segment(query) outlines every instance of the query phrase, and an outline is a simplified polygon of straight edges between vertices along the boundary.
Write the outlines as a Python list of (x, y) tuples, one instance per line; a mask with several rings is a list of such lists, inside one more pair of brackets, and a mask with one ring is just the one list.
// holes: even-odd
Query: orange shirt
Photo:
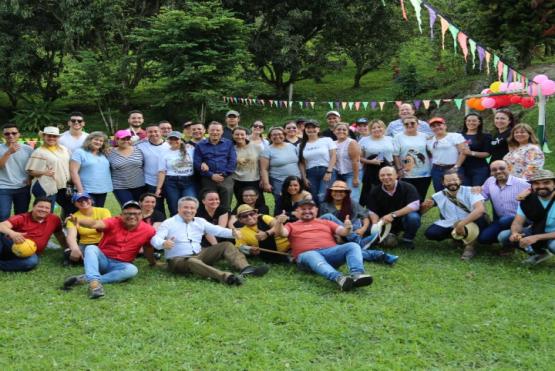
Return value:
[(335, 246), (337, 245), (334, 235), (340, 226), (333, 222), (327, 220), (315, 219), (309, 222), (305, 222), (300, 220), (292, 223), (289, 223), (284, 226), (288, 231), (292, 254), (295, 259), (298, 255), (306, 251), (323, 249)]

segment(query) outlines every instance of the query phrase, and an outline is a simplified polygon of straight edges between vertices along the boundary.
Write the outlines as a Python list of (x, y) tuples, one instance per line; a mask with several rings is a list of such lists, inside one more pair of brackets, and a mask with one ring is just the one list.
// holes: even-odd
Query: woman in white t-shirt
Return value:
[(177, 207), (178, 201), (181, 197), (188, 196), (196, 197), (196, 188), (193, 175), (193, 164), (194, 148), (192, 145), (184, 143), (181, 139), (181, 132), (174, 131), (169, 134), (167, 140), (171, 148), (161, 154), (158, 164), (158, 177), (155, 195), (159, 197), (163, 188), (171, 215), (177, 214)]
[(418, 192), (420, 197), (420, 202), (423, 202), (427, 193), (431, 181), (430, 168), (431, 168), (429, 155), (426, 147), (427, 135), (418, 131), (418, 119), (414, 116), (409, 116), (402, 119), (405, 130), (394, 137), (394, 162), (400, 178), (405, 181), (414, 185)]
[[(443, 189), (442, 178), (445, 171), (452, 168), (459, 171), (466, 157), (465, 153), (466, 139), (459, 133), (447, 132), (447, 126), (444, 119), (440, 117), (435, 117), (429, 120), (430, 127), (435, 135), (427, 141), (427, 146), (432, 158), (432, 166), (431, 173), (434, 190), (437, 192)], [(459, 177), (463, 178), (462, 171)]]
[(334, 169), (336, 162), (336, 144), (330, 137), (319, 137), (319, 122), (315, 120), (309, 120), (305, 122), (305, 134), (299, 148), (299, 165), (305, 185), (311, 193), (314, 200), (318, 203), (323, 201), (327, 189), (334, 180)]

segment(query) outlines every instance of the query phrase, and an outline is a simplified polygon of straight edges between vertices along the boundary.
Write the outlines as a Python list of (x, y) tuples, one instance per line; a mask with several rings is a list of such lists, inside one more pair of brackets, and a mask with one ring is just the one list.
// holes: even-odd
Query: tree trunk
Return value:
[(354, 78), (353, 88), (360, 88), (360, 82), (363, 76), (364, 76), (362, 72), (362, 68), (361, 68), (357, 66), (356, 69), (355, 73)]

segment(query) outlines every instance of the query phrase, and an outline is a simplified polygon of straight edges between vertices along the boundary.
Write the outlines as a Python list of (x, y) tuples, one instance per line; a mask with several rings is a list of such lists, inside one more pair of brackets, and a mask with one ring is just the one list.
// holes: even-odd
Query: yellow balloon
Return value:
[(490, 86), (490, 90), (494, 93), (496, 93), (500, 91), (501, 82), (499, 81), (494, 81)]

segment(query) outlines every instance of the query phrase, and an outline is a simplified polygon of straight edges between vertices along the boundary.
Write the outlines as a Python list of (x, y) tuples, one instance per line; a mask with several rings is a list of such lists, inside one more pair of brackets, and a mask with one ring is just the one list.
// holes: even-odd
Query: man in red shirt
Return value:
[[(318, 210), (313, 200), (301, 200), (296, 205), (296, 210), (299, 220), (293, 223), (282, 224), (286, 218), (283, 214), (277, 217), (275, 226), (276, 234), (289, 238), (293, 257), (299, 266), (309, 268), (316, 273), (325, 277), (329, 280), (337, 282), (342, 291), (348, 291), (355, 287), (368, 286), (374, 281), (370, 275), (365, 274), (361, 249), (359, 245), (353, 242), (337, 245), (335, 235), (345, 237), (351, 233), (352, 225), (348, 215), (342, 227), (330, 221), (316, 218)], [(347, 262), (351, 275), (346, 276), (334, 269)]]
[[(38, 254), (42, 253), (46, 247), (50, 237), (54, 234), (62, 247), (67, 249), (67, 244), (62, 230), (61, 221), (58, 216), (51, 214), (51, 201), (45, 197), (39, 197), (34, 200), (32, 210), (29, 212), (15, 215), (0, 224), (0, 270), (13, 272), (18, 271), (27, 271), (31, 270), (37, 266), (39, 262)], [(26, 258), (18, 258), (12, 251), (12, 247), (13, 243), (23, 243), (25, 239), (29, 239), (35, 242), (37, 249), (36, 253)]]
[[(89, 245), (85, 247), (84, 261), (85, 275), (68, 277), (64, 282), (64, 289), (70, 289), (72, 286), (89, 282), (89, 295), (92, 299), (101, 297), (105, 295), (102, 284), (119, 282), (127, 280), (133, 277), (138, 273), (138, 269), (132, 263), (141, 248), (146, 245), (145, 253), (152, 250), (149, 244), (150, 239), (156, 234), (155, 229), (142, 220), (141, 207), (137, 201), (128, 201), (122, 207), (122, 212), (121, 216), (100, 220), (88, 219), (78, 219), (73, 216), (69, 217), (74, 224), (104, 232), (103, 236), (98, 246), (94, 245)], [(152, 265), (153, 260), (149, 259)]]

